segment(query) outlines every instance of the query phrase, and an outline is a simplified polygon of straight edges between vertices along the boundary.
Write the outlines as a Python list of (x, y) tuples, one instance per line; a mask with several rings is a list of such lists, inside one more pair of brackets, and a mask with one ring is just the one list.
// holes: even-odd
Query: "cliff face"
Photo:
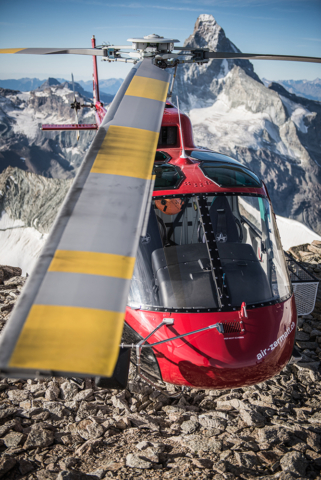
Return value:
[(0, 212), (5, 212), (9, 215), (11, 219), (23, 222), (24, 226), (36, 228), (41, 234), (48, 233), (51, 226), (57, 214), (59, 208), (65, 196), (71, 185), (72, 180), (58, 179), (51, 179), (15, 168), (9, 167), (0, 176)]
[[(208, 64), (179, 66), (174, 94), (179, 96), (181, 106), (190, 116), (194, 130), (195, 143), (231, 156), (250, 167), (267, 185), (276, 213), (282, 216), (298, 220), (321, 235), (321, 104), (289, 93), (279, 85), (273, 84), (267, 89), (254, 72), (252, 64), (248, 61), (220, 60), (210, 60)], [(185, 41), (185, 45), (196, 47), (209, 46), (211, 50), (233, 52), (239, 51), (225, 35), (224, 31), (211, 15), (201, 15), (196, 22), (193, 34)]]
[(47, 235), (68, 190), (72, 184), (72, 179), (56, 179), (48, 178), (16, 168), (8, 167), (0, 176), (0, 263), (18, 265), (22, 268), (24, 274), (31, 271), (47, 237)]

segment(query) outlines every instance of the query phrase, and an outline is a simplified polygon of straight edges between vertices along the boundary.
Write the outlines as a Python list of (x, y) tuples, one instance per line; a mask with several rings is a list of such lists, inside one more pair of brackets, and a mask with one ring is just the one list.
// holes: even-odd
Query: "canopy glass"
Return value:
[(141, 238), (129, 295), (128, 303), (132, 308), (165, 309), (181, 310), (190, 309), (221, 309), (224, 294), (226, 298), (225, 308), (230, 309), (241, 306), (242, 301), (249, 305), (284, 301), (292, 292), (281, 243), (273, 214), (268, 199), (257, 195), (217, 195), (209, 194), (203, 196), (202, 206), (197, 197), (189, 196), (161, 197), (153, 199), (146, 236)]

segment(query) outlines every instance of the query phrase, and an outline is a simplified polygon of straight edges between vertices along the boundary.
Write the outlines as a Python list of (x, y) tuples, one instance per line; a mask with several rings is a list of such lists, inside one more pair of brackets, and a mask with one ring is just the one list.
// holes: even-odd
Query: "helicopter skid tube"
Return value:
[[(281, 371), (291, 358), (295, 338), (297, 314), (293, 295), (287, 301), (273, 305), (247, 310), (247, 318), (242, 316), (242, 328), (237, 328), (240, 323), (239, 311), (200, 313), (184, 313), (135, 310), (126, 308), (126, 323), (144, 339), (165, 319), (172, 318), (175, 322), (171, 325), (165, 325), (150, 336), (147, 346), (160, 342), (164, 342), (152, 347), (163, 381), (174, 384), (197, 388), (214, 389), (234, 388), (259, 383), (272, 377)], [(224, 335), (216, 329), (205, 328), (220, 322), (224, 327)], [(183, 335), (184, 337), (169, 341), (171, 337), (177, 337)]]

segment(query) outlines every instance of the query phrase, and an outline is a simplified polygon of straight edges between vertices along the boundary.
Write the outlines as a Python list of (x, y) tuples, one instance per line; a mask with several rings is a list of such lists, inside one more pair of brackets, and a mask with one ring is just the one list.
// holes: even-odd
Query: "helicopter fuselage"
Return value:
[[(149, 349), (153, 375), (169, 383), (207, 389), (235, 388), (261, 382), (277, 374), (289, 361), (293, 349), (297, 319), (296, 307), (290, 282), (288, 278), (274, 215), (266, 186), (247, 168), (231, 158), (194, 145), (191, 123), (186, 115), (180, 114), (169, 101), (165, 108), (154, 170), (156, 176), (151, 212), (146, 234), (142, 237), (127, 307), (124, 333), (133, 332), (137, 340), (146, 338), (164, 319), (172, 319), (173, 325), (164, 325), (149, 338), (147, 344), (166, 341)], [(188, 333), (221, 323), (223, 329), (210, 328), (197, 333)], [(171, 341), (167, 340), (182, 335), (186, 336)]]

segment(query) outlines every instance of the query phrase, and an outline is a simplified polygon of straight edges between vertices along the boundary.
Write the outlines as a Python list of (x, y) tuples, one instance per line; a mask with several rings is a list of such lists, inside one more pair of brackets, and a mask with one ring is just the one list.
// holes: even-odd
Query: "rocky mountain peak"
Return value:
[(237, 52), (241, 52), (237, 48), (226, 36), (223, 28), (216, 22), (215, 18), (211, 15), (205, 14), (201, 14), (197, 19), (195, 24), (193, 33), (184, 41), (184, 46), (195, 47), (207, 47), (214, 51)]
[(37, 88), (37, 90), (43, 90), (49, 87), (54, 86), (60, 85), (60, 83), (57, 79), (50, 77), (42, 84), (42, 85)]
[[(262, 83), (254, 71), (253, 65), (247, 60), (222, 60), (212, 59), (208, 63), (200, 65), (194, 64), (179, 65), (174, 94), (179, 93), (180, 102), (183, 108), (188, 111), (195, 106), (195, 101), (198, 102), (205, 98), (201, 106), (206, 106), (215, 99), (222, 89), (222, 81), (235, 66), (239, 67), (249, 76), (258, 82)], [(226, 36), (224, 30), (216, 21), (213, 15), (201, 14), (196, 21), (193, 32), (184, 42), (184, 46), (196, 48), (204, 48), (208, 47), (210, 50), (222, 52), (241, 52)]]
[[(184, 41), (184, 46), (195, 47), (209, 47), (211, 50), (218, 51), (226, 38), (225, 33), (221, 26), (216, 22), (215, 18), (211, 15), (205, 14), (201, 14), (198, 18), (195, 24), (193, 33)], [(231, 51), (238, 51), (236, 50), (228, 50)]]

